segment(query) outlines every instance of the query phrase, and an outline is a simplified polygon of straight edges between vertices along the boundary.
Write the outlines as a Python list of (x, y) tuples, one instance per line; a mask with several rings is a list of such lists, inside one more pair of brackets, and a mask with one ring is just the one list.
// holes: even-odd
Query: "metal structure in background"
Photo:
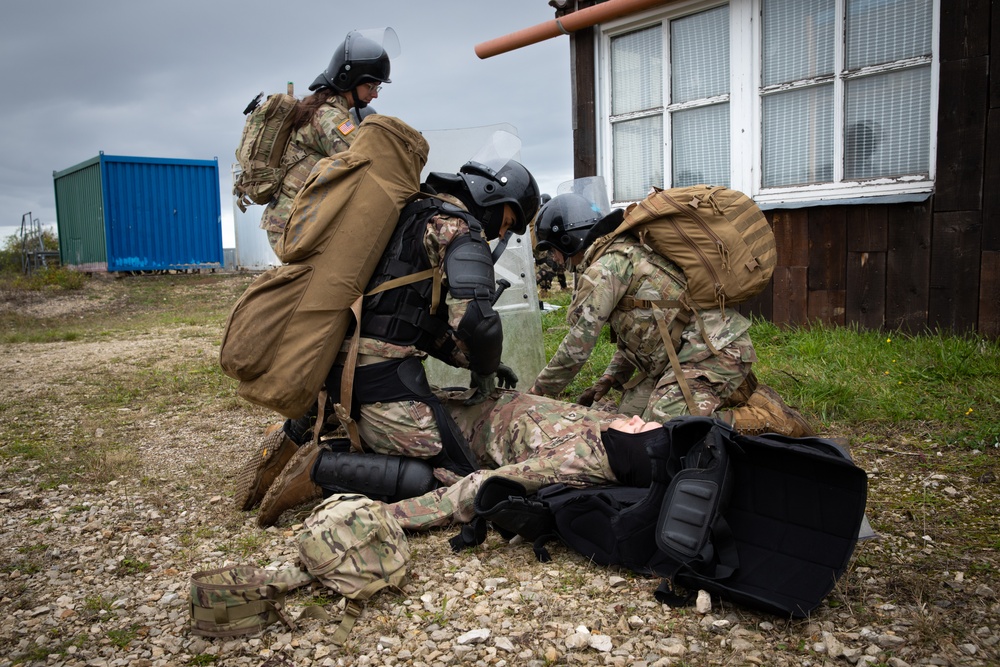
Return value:
[(98, 156), (62, 171), (53, 173), (61, 264), (79, 271), (142, 273), (169, 271), (193, 271), (222, 268), (223, 262), (220, 185), (217, 159), (201, 160), (106, 155), (102, 151)]
[(47, 250), (44, 246), (44, 240), (42, 228), (39, 219), (33, 217), (31, 211), (22, 216), (19, 236), (22, 259), (22, 273), (27, 275), (38, 269), (59, 265), (59, 250)]

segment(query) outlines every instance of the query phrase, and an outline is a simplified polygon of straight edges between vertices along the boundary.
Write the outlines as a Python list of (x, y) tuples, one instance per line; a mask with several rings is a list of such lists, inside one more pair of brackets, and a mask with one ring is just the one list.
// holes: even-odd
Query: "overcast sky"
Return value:
[(56, 228), (53, 174), (103, 153), (110, 155), (220, 160), (224, 247), (233, 246), (230, 169), (243, 124), (242, 110), (257, 92), (284, 92), (289, 80), (300, 97), (329, 62), (334, 50), (349, 30), (391, 26), (399, 36), (401, 55), (392, 61), (391, 84), (384, 87), (374, 106), (378, 112), (396, 116), (421, 131), (467, 128), (502, 123), (513, 124), (522, 140), (521, 160), (535, 175), (543, 192), (553, 193), (559, 183), (572, 178), (569, 41), (564, 36), (481, 61), (474, 53), (475, 44), (553, 19), (554, 11), (545, 0), (368, 0), (348, 3), (341, 0), (61, 0), (4, 0), (0, 34), (0, 90), (0, 127), (0, 240), (18, 232), (23, 214), (30, 212), (45, 227)]

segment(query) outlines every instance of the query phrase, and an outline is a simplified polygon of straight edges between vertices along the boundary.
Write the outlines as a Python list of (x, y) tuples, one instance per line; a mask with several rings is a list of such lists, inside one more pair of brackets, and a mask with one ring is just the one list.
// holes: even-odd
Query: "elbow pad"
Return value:
[(468, 234), (455, 238), (447, 249), (443, 268), (447, 278), (449, 294), (454, 298), (460, 299), (490, 298), (495, 288), (495, 279), (492, 258), (488, 246), (484, 241), (475, 239)]
[(496, 372), (502, 358), (503, 335), (502, 326), (499, 315), (494, 311), (488, 301), (478, 299), (469, 303), (468, 309), (459, 324), (457, 334), (466, 343), (469, 353), (470, 370), (481, 375), (488, 375)]

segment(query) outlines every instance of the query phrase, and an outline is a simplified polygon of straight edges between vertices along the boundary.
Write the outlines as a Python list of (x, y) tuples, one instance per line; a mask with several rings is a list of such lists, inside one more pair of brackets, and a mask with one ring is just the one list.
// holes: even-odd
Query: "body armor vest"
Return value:
[[(362, 305), (361, 335), (403, 346), (412, 345), (428, 353), (435, 354), (434, 344), (447, 330), (447, 310), (443, 284), (438, 313), (431, 313), (433, 281), (429, 278), (424, 280), (365, 297)], [(433, 215), (442, 214), (465, 219), (473, 230), (479, 226), (477, 221), (459, 208), (436, 198), (426, 198), (407, 205), (372, 278), (366, 288), (366, 292), (391, 279), (413, 274), (431, 268), (422, 242), (427, 222)]]

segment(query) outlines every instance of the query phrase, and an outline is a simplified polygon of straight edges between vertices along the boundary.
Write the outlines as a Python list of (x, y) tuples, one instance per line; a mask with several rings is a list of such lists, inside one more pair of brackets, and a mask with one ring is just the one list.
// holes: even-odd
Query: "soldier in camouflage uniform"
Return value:
[(465, 433), (483, 468), (449, 486), (439, 488), (420, 496), (391, 503), (387, 508), (405, 530), (419, 530), (446, 525), (452, 522), (468, 522), (474, 517), (473, 502), (481, 483), (491, 476), (498, 475), (521, 482), (531, 493), (548, 484), (560, 482), (577, 487), (619, 483), (610, 465), (602, 438), (602, 430), (621, 416), (566, 403), (562, 401), (504, 390), (496, 400), (491, 400), (470, 408), (454, 401), (447, 401), (448, 409)]
[[(492, 297), (496, 286), (488, 240), (504, 237), (508, 232), (523, 233), (538, 207), (538, 189), (533, 177), (520, 163), (509, 159), (496, 169), (470, 161), (457, 174), (431, 173), (423, 187), (432, 197), (417, 200), (406, 206), (369, 284), (362, 308), (357, 363), (353, 379), (352, 415), (340, 415), (345, 424), (357, 423), (359, 437), (369, 452), (425, 459), (433, 465), (436, 479), (448, 485), (479, 467), (461, 431), (457, 428), (428, 385), (421, 360), (429, 354), (455, 367), (471, 369), (472, 385), (468, 402), (484, 401), (496, 384), (513, 387), (518, 378), (501, 360), (503, 333), (499, 316), (492, 308)], [(238, 476), (237, 504), (246, 509), (261, 501), (260, 526), (272, 524), (281, 512), (273, 498), (243, 491), (248, 486), (261, 490), (266, 456), (251, 457)], [(351, 352), (349, 339), (344, 345), (326, 383), (327, 387), (341, 387), (340, 376)], [(420, 280), (371, 293), (391, 281), (422, 273), (432, 274)], [(319, 456), (314, 444), (293, 453), (300, 459)], [(292, 441), (300, 430), (301, 419), (285, 426), (284, 433)], [(274, 466), (283, 467), (282, 457), (273, 452)]]
[(794, 436), (811, 435), (813, 430), (769, 388), (761, 384), (746, 405), (733, 408), (726, 401), (747, 382), (754, 383), (750, 370), (757, 357), (748, 333), (750, 321), (731, 308), (702, 311), (682, 328), (677, 358), (685, 381), (690, 389), (691, 401), (687, 400), (669, 358), (662, 332), (671, 330), (681, 309), (658, 309), (651, 301), (679, 300), (687, 284), (682, 271), (674, 262), (657, 254), (628, 233), (615, 240), (595, 262), (586, 252), (595, 239), (614, 230), (623, 219), (620, 210), (600, 220), (578, 194), (563, 194), (550, 201), (541, 210), (535, 222), (537, 241), (584, 268), (577, 272), (573, 298), (566, 317), (570, 329), (546, 367), (539, 374), (529, 392), (537, 395), (558, 396), (586, 363), (606, 322), (617, 339), (617, 352), (599, 382), (578, 399), (585, 405), (601, 398), (612, 387), (624, 389), (618, 412), (660, 422), (685, 414), (714, 416), (744, 432), (770, 430)]
[[(328, 67), (308, 88), (314, 93), (298, 102), (293, 121), (293, 131), (281, 162), (292, 165), (287, 171), (276, 198), (268, 204), (262, 215), (260, 226), (267, 231), (268, 240), (273, 249), (288, 222), (295, 197), (304, 184), (314, 166), (323, 158), (347, 150), (353, 141), (355, 131), (362, 115), (361, 110), (377, 97), (382, 84), (389, 83), (390, 64), (388, 55), (381, 44), (352, 30), (338, 48)], [(355, 118), (350, 113), (353, 106), (355, 110)]]
[[(465, 392), (439, 392), (439, 396), (454, 421), (465, 435), (481, 469), (448, 485), (422, 489), (419, 496), (404, 488), (402, 496), (386, 500), (388, 510), (405, 530), (417, 530), (470, 521), (474, 516), (473, 501), (484, 479), (497, 475), (519, 482), (530, 492), (557, 482), (577, 487), (607, 484), (620, 484), (642, 487), (649, 485), (652, 467), (642, 444), (627, 439), (627, 434), (638, 431), (661, 431), (658, 424), (515, 391), (496, 390), (484, 401), (470, 405), (464, 398)], [(283, 512), (322, 495), (324, 486), (329, 490), (328, 480), (318, 479), (327, 462), (346, 457), (358, 464), (358, 455), (320, 450), (318, 454), (298, 464), (294, 458), (269, 489), (262, 510), (268, 505), (275, 514), (269, 525)], [(394, 457), (376, 457), (387, 461)]]
[(557, 260), (550, 249), (536, 249), (535, 253), (536, 281), (538, 288), (546, 291), (551, 289), (553, 280), (556, 279), (562, 289), (566, 289), (567, 285), (565, 273), (566, 269), (565, 264)]

